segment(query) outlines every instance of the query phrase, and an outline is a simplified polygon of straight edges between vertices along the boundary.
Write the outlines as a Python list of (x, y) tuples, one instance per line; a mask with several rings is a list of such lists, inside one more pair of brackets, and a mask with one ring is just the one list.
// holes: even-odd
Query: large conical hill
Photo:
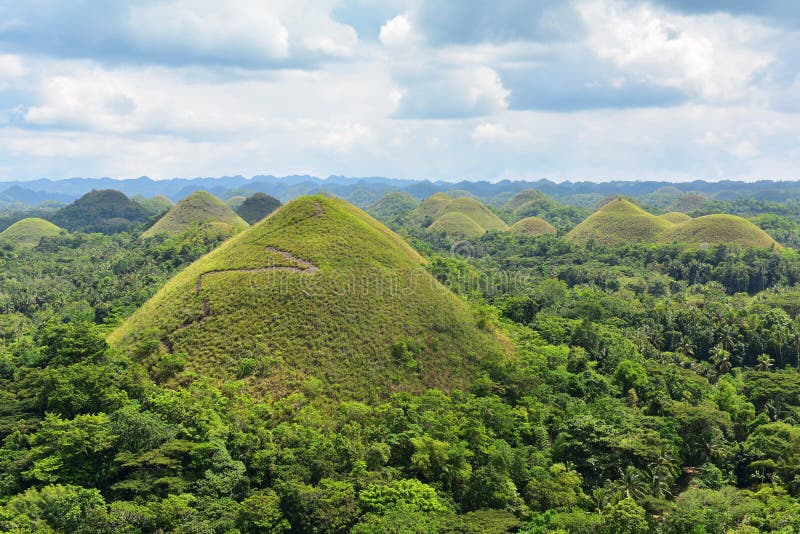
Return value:
[[(480, 328), (466, 303), (443, 287), (423, 268), (423, 259), (395, 233), (346, 201), (319, 196), (297, 198), (199, 260), (168, 282), (157, 294), (108, 337), (112, 346), (143, 358), (157, 376), (162, 358), (186, 358), (186, 366), (177, 378), (162, 378), (184, 382), (194, 376), (206, 376), (224, 383), (238, 379), (253, 395), (276, 398), (298, 390), (311, 378), (321, 380), (330, 394), (347, 398), (378, 398), (397, 390), (418, 391), (433, 387), (450, 390), (466, 385), (477, 361), (503, 352), (496, 333)], [(142, 355), (142, 347), (159, 347)]]
[(142, 234), (143, 238), (152, 237), (159, 234), (176, 235), (186, 232), (196, 224), (212, 225), (219, 230), (230, 234), (248, 227), (249, 225), (222, 201), (209, 193), (204, 191), (197, 191), (186, 197), (173, 206), (149, 229)]

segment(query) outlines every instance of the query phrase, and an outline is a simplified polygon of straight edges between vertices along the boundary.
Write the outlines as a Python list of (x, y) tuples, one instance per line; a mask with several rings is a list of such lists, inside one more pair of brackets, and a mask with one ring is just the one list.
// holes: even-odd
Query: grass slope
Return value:
[(751, 222), (738, 216), (722, 214), (716, 214), (699, 217), (676, 225), (665, 233), (661, 239), (662, 242), (667, 242), (697, 244), (706, 244), (733, 243), (747, 247), (780, 248), (779, 244), (765, 232)]
[(195, 376), (210, 376), (223, 383), (240, 378), (243, 389), (257, 396), (279, 397), (297, 390), (312, 377), (320, 380), (331, 394), (345, 398), (374, 399), (398, 390), (420, 391), (431, 386), (451, 390), (468, 384), (474, 362), (504, 352), (496, 333), (481, 329), (466, 303), (441, 286), (422, 266), (424, 260), (398, 236), (360, 210), (342, 200), (317, 195), (294, 200), (248, 230), (231, 239), (177, 275), (108, 338), (112, 346), (130, 353), (147, 344), (157, 348), (143, 359), (157, 369), (160, 359), (186, 357), (186, 369), (173, 380), (184, 382)]
[(428, 232), (435, 233), (443, 233), (449, 238), (458, 240), (473, 239), (480, 237), (486, 233), (486, 230), (468, 216), (459, 212), (449, 212), (436, 219), (427, 229)]
[(198, 191), (187, 196), (175, 205), (149, 229), (142, 234), (143, 238), (152, 237), (160, 233), (171, 235), (178, 235), (188, 230), (195, 224), (211, 223), (230, 230), (229, 233), (246, 228), (249, 225), (224, 203), (206, 191)]
[(5, 242), (9, 242), (19, 246), (32, 248), (39, 244), (42, 237), (53, 236), (59, 235), (63, 230), (50, 222), (40, 218), (27, 218), (16, 222), (0, 233), (0, 241)]
[(513, 233), (534, 237), (546, 234), (553, 234), (557, 233), (556, 228), (546, 221), (538, 217), (528, 217), (515, 223), (510, 227), (509, 231)]
[(672, 222), (656, 217), (627, 200), (619, 198), (609, 202), (587, 218), (565, 236), (569, 240), (578, 243), (585, 243), (591, 240), (604, 244), (616, 244), (630, 242), (657, 242), (661, 233), (672, 226)]

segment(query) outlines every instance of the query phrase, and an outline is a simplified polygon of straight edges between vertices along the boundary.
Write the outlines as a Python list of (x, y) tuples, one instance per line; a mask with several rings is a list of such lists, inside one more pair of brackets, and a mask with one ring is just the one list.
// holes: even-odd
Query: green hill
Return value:
[(533, 189), (528, 189), (520, 192), (513, 196), (503, 207), (504, 210), (512, 213), (524, 205), (533, 202), (555, 203), (551, 198), (541, 191)]
[(672, 226), (671, 222), (653, 215), (625, 199), (620, 198), (610, 201), (569, 232), (566, 236), (568, 240), (578, 243), (585, 243), (591, 240), (604, 244), (616, 244), (638, 242), (657, 242), (661, 233)]
[(123, 351), (141, 353), (144, 346), (154, 350), (143, 357), (146, 364), (158, 369), (162, 358), (187, 359), (184, 371), (175, 379), (183, 383), (195, 376), (210, 376), (223, 383), (240, 378), (244, 389), (258, 397), (279, 397), (297, 390), (311, 378), (321, 381), (333, 396), (363, 399), (380, 397), (397, 390), (420, 391), (433, 386), (450, 391), (466, 385), (475, 362), (504, 351), (496, 333), (481, 328), (465, 302), (444, 288), (422, 267), (423, 259), (397, 235), (348, 202), (317, 195), (294, 200), (248, 230), (233, 238), (177, 275), (108, 338), (111, 345)]
[(236, 213), (249, 224), (254, 224), (266, 217), (281, 206), (281, 202), (276, 198), (261, 192), (257, 192), (244, 200), (242, 204), (236, 209)]
[(427, 229), (428, 232), (435, 233), (444, 233), (447, 237), (457, 240), (475, 239), (485, 234), (486, 230), (468, 216), (459, 212), (449, 212), (436, 219)]
[(149, 229), (141, 235), (145, 238), (152, 237), (158, 234), (177, 235), (189, 230), (194, 224), (207, 224), (212, 225), (230, 233), (247, 228), (248, 224), (235, 213), (224, 203), (206, 191), (198, 191), (187, 196), (175, 205)]
[(686, 221), (691, 220), (690, 216), (682, 212), (670, 212), (657, 216), (660, 218), (675, 224), (682, 223)]
[(162, 214), (175, 204), (170, 199), (163, 195), (157, 195), (149, 198), (142, 195), (134, 195), (131, 199), (143, 207), (152, 215)]
[(418, 208), (417, 219), (421, 221), (423, 225), (429, 226), (434, 221), (443, 215), (449, 213), (458, 212), (470, 218), (487, 231), (495, 230), (504, 231), (508, 229), (508, 225), (493, 212), (474, 198), (468, 197), (460, 197), (454, 198), (444, 193), (436, 193), (424, 201)]
[(62, 234), (63, 230), (50, 222), (40, 218), (27, 218), (16, 222), (0, 233), (0, 242), (12, 243), (19, 246), (31, 248), (39, 244), (42, 237), (55, 236)]
[(662, 236), (661, 241), (666, 242), (698, 244), (712, 244), (729, 243), (747, 247), (756, 247), (767, 248), (780, 246), (772, 237), (751, 222), (738, 216), (722, 214), (715, 214), (695, 218), (676, 225)]
[(510, 227), (509, 231), (513, 233), (534, 237), (546, 234), (553, 234), (557, 233), (556, 228), (543, 219), (536, 217), (528, 217), (515, 223)]
[(135, 202), (119, 191), (111, 190), (93, 190), (55, 213), (51, 220), (55, 224), (70, 231), (113, 233), (131, 230), (136, 224), (147, 221), (151, 214), (147, 209)]
[(412, 196), (407, 193), (399, 191), (393, 191), (385, 194), (367, 210), (370, 214), (380, 219), (387, 219), (413, 211), (420, 204)]

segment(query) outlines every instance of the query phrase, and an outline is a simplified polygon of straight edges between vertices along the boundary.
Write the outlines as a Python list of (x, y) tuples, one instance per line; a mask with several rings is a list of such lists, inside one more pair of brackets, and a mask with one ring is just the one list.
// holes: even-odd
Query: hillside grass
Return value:
[(513, 233), (534, 237), (547, 234), (556, 234), (557, 232), (556, 228), (545, 220), (538, 217), (528, 217), (516, 222), (510, 227), (509, 231)]
[(60, 235), (64, 230), (50, 222), (40, 218), (27, 218), (16, 222), (0, 233), (0, 241), (11, 243), (17, 246), (32, 248), (38, 245), (43, 237), (47, 237)]
[[(242, 388), (259, 397), (280, 397), (299, 389), (312, 378), (319, 380), (332, 395), (344, 398), (382, 398), (395, 391), (420, 391), (432, 387), (450, 391), (465, 386), (478, 361), (501, 356), (504, 350), (498, 335), (488, 328), (482, 328), (466, 303), (438, 283), (423, 267), (424, 259), (392, 231), (346, 201), (319, 196), (297, 198), (250, 229), (234, 237), (171, 279), (157, 294), (107, 338), (114, 348), (134, 355), (148, 344), (161, 347), (140, 357), (154, 369), (170, 353), (186, 358), (186, 368), (172, 380), (181, 384), (201, 375), (211, 377), (223, 383), (239, 380)], [(314, 265), (318, 270), (302, 273), (303, 261)], [(254, 271), (268, 267), (284, 267), (280, 269)], [(199, 292), (197, 279), (203, 275)]]
[(436, 219), (427, 229), (428, 232), (435, 233), (444, 233), (447, 237), (457, 240), (475, 239), (480, 237), (487, 233), (485, 229), (467, 215), (459, 212), (448, 212)]
[(738, 216), (722, 214), (709, 215), (692, 219), (682, 214), (669, 213), (661, 216), (656, 216), (649, 213), (625, 199), (616, 199), (606, 204), (567, 234), (566, 239), (578, 243), (585, 243), (591, 240), (604, 244), (641, 243), (699, 245), (733, 244), (745, 247), (776, 248), (781, 246), (765, 232), (749, 221)]
[(207, 223), (220, 223), (227, 226), (233, 232), (247, 228), (249, 225), (228, 206), (223, 202), (206, 191), (199, 191), (189, 195), (176, 204), (149, 229), (142, 234), (142, 238), (152, 237), (159, 234), (176, 235), (183, 233), (191, 229), (193, 225)]

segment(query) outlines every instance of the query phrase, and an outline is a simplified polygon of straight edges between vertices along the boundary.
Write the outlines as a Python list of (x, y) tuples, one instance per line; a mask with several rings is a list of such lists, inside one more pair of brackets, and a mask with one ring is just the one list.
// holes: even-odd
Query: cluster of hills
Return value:
[(766, 180), (751, 182), (726, 181), (710, 182), (699, 180), (681, 183), (637, 181), (581, 182), (526, 181), (504, 180), (496, 182), (476, 181), (453, 182), (369, 177), (364, 178), (335, 176), (324, 178), (302, 175), (280, 177), (259, 175), (251, 177), (235, 176), (230, 177), (156, 180), (145, 177), (123, 180), (107, 178), (73, 178), (65, 180), (41, 180), (8, 182), (0, 192), (0, 209), (15, 209), (21, 207), (64, 205), (93, 190), (117, 190), (131, 197), (141, 196), (149, 198), (159, 195), (176, 202), (196, 191), (206, 191), (222, 199), (235, 199), (231, 205), (234, 209), (246, 198), (258, 192), (269, 194), (284, 202), (303, 195), (329, 192), (362, 208), (372, 205), (388, 192), (401, 191), (420, 201), (436, 193), (457, 190), (467, 192), (490, 206), (501, 207), (515, 193), (535, 189), (567, 205), (587, 207), (610, 196), (624, 196), (635, 198), (644, 205), (660, 209), (673, 205), (679, 212), (681, 204), (688, 209), (709, 201), (728, 201), (743, 197), (764, 201), (800, 200), (800, 182), (781, 182)]
[(728, 243), (748, 247), (781, 247), (776, 241), (753, 223), (743, 218), (731, 215), (717, 214), (693, 218), (685, 214), (672, 212), (659, 216), (653, 215), (625, 199), (620, 198), (611, 200), (568, 233), (565, 239), (582, 244), (590, 241), (605, 244), (640, 243), (669, 244), (678, 243), (699, 245)]
[[(582, 244), (592, 241), (603, 244), (642, 243), (664, 244), (677, 243), (696, 245), (726, 243), (765, 248), (779, 246), (776, 241), (752, 222), (738, 216), (716, 213), (693, 218), (682, 210), (655, 215), (621, 197), (607, 202), (592, 214), (588, 209), (561, 204), (539, 190), (525, 190), (511, 196), (500, 206), (489, 207), (467, 191), (454, 190), (434, 194), (420, 202), (406, 192), (392, 191), (377, 200), (368, 210), (382, 221), (402, 218), (434, 234), (442, 234), (453, 240), (477, 239), (489, 232), (508, 232), (532, 237), (560, 233), (569, 241)], [(242, 231), (273, 213), (282, 204), (277, 198), (263, 193), (230, 197), (224, 202), (209, 192), (197, 190), (175, 203), (163, 196), (130, 198), (117, 190), (95, 190), (86, 194), (74, 202), (55, 211), (35, 211), (32, 221), (17, 217), (7, 223), (19, 222), (5, 231), (4, 241), (36, 244), (44, 235), (55, 235), (61, 231), (114, 233), (123, 231), (140, 232), (143, 238), (180, 235), (199, 225), (205, 233), (223, 239)], [(681, 197), (681, 201), (691, 203), (691, 199)]]

